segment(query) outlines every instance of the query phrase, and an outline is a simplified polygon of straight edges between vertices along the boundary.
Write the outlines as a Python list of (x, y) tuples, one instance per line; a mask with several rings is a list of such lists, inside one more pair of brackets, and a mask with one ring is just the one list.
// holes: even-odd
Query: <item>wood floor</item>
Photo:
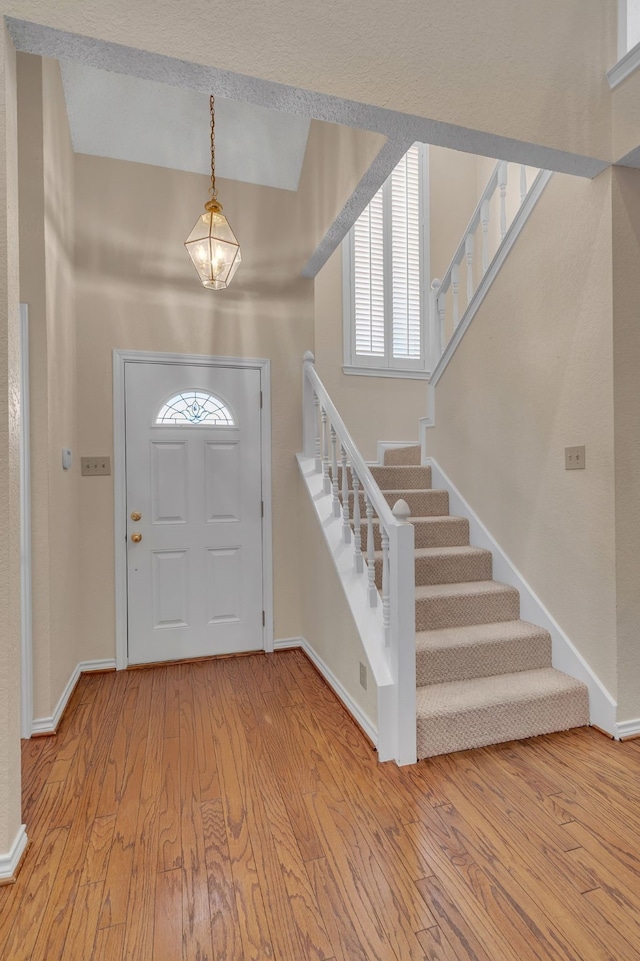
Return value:
[(0, 957), (6, 961), (121, 961), (223, 961), (339, 961), (529, 961), (633, 961), (640, 959), (640, 742), (614, 743), (588, 729), (433, 759), (409, 768), (378, 764), (371, 747), (299, 651), (82, 677), (56, 737), (25, 741), (23, 760), (24, 816), (31, 842), (16, 884), (0, 888)]

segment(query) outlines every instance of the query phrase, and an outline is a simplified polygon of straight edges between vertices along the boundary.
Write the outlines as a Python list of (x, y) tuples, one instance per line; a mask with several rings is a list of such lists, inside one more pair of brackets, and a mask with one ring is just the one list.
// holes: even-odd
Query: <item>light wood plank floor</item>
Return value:
[(56, 737), (24, 742), (24, 816), (31, 842), (16, 884), (0, 888), (0, 957), (6, 961), (121, 961), (248, 961), (255, 958), (271, 961), (530, 961), (637, 961), (640, 956), (640, 742), (614, 743), (588, 729), (438, 758), (407, 769), (378, 763), (371, 747), (299, 651), (82, 677)]

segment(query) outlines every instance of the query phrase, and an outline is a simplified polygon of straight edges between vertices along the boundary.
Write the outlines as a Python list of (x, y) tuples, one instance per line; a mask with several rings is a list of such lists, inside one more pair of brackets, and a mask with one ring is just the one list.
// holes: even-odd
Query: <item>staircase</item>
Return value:
[[(372, 473), (390, 506), (402, 497), (409, 506), (415, 531), (417, 728), (417, 757), (421, 758), (568, 729), (590, 723), (587, 686), (551, 667), (551, 638), (547, 631), (519, 619), (520, 598), (517, 589), (492, 580), (492, 556), (490, 551), (470, 546), (468, 520), (448, 514), (448, 492), (431, 489), (431, 468), (420, 465), (420, 451), (418, 446), (385, 451), (384, 466), (372, 467)], [(377, 587), (381, 587), (382, 559), (379, 529), (374, 527)], [(367, 543), (367, 524), (361, 523), (363, 552)]]

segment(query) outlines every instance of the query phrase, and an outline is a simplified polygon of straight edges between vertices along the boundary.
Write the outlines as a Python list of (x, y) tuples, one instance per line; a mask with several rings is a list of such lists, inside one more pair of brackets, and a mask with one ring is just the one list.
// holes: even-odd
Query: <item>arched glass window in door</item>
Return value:
[(171, 398), (163, 406), (156, 417), (156, 424), (165, 426), (196, 425), (205, 423), (211, 426), (236, 427), (233, 416), (226, 405), (218, 398), (211, 394), (201, 390), (189, 389), (183, 391)]

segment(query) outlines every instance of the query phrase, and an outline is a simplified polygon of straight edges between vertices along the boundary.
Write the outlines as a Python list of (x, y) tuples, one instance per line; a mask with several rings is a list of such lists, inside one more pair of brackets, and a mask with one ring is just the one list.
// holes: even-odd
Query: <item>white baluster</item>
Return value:
[(329, 474), (329, 443), (327, 423), (328, 421), (328, 416), (323, 406), (321, 409), (322, 433), (322, 452), (323, 470), (323, 487), (325, 496), (331, 492), (331, 482)]
[(473, 267), (474, 245), (474, 237), (471, 233), (466, 236), (465, 243), (465, 252), (467, 268), (467, 305), (468, 305), (473, 296)]
[(506, 201), (507, 173), (508, 165), (506, 161), (502, 161), (499, 166), (498, 181), (500, 196), (500, 226), (501, 242), (506, 234)]
[(459, 278), (459, 264), (454, 264), (451, 271), (451, 283), (453, 295), (453, 323), (454, 331), (457, 327), (459, 322), (459, 304), (458, 300)]
[(320, 473), (322, 469), (321, 442), (320, 433), (320, 424), (319, 409), (320, 403), (318, 395), (314, 392), (313, 397), (314, 401), (315, 439), (315, 467), (316, 473)]
[(383, 556), (382, 565), (382, 590), (383, 620), (385, 643), (388, 646), (390, 642), (390, 581), (389, 558), (389, 534), (380, 522), (382, 549)]
[(356, 573), (363, 573), (363, 560), (361, 548), (361, 518), (359, 494), (359, 479), (352, 465), (352, 483), (354, 499), (353, 520), (354, 542), (354, 562)]
[(341, 512), (339, 497), (338, 474), (337, 453), (337, 449), (336, 445), (337, 441), (335, 429), (331, 426), (332, 461), (332, 478), (333, 508), (334, 516), (339, 517)]
[(438, 296), (441, 284), (439, 278), (434, 278), (431, 284), (430, 319), (430, 350), (432, 359), (431, 362), (433, 368), (436, 365), (441, 355), (442, 350), (441, 343), (441, 333), (438, 314)]
[(520, 201), (522, 206), (526, 197), (527, 190), (526, 165), (521, 165), (520, 170)]
[(437, 299), (437, 306), (439, 319), (440, 339), (440, 345), (441, 353), (444, 353), (446, 345), (446, 292), (439, 292)]
[(377, 590), (375, 582), (375, 562), (373, 521), (374, 511), (368, 496), (365, 491), (365, 508), (367, 520), (367, 554), (369, 603), (371, 607), (377, 607)]
[(350, 517), (349, 504), (348, 478), (347, 473), (347, 456), (344, 447), (341, 447), (342, 492), (343, 535), (344, 542), (348, 544), (351, 539)]
[(483, 276), (486, 272), (489, 265), (489, 234), (488, 236), (490, 213), (490, 203), (488, 199), (485, 199), (481, 206), (482, 245), (482, 264)]

